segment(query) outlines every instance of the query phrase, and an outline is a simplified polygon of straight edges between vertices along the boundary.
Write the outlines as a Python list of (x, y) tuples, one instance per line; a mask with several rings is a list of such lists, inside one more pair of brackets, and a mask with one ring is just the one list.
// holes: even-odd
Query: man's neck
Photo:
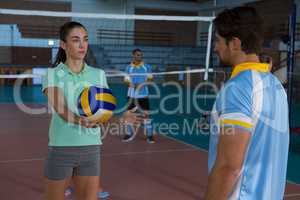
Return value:
[(132, 63), (135, 65), (138, 65), (142, 63), (142, 61), (138, 61), (134, 60)]
[(238, 65), (242, 63), (252, 62), (259, 63), (260, 61), (259, 62), (259, 57), (255, 54), (243, 54), (239, 56), (236, 56), (234, 60), (233, 61), (233, 67)]

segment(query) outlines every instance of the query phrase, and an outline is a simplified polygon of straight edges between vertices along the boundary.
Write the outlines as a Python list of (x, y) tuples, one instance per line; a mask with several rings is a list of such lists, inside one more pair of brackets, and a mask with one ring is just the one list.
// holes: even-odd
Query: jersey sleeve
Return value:
[(53, 68), (48, 68), (46, 73), (42, 78), (42, 90), (43, 92), (46, 88), (53, 87), (60, 87), (58, 82), (57, 79), (56, 74), (56, 70)]
[(129, 74), (130, 72), (130, 66), (128, 65), (125, 70), (125, 74), (126, 73), (124, 77), (124, 82), (126, 83), (130, 83), (131, 81)]
[(109, 86), (107, 80), (106, 73), (105, 72), (101, 70), (100, 72), (101, 76), (100, 76), (103, 81), (102, 80), (103, 86), (103, 87), (108, 88), (109, 88)]
[(242, 81), (233, 81), (226, 85), (221, 94), (219, 98), (220, 98), (219, 110), (220, 116), (220, 127), (224, 127), (239, 128), (251, 132), (253, 127), (252, 112), (252, 89), (250, 84), (243, 84)]
[(147, 80), (152, 81), (153, 80), (152, 69), (151, 65), (147, 64), (146, 67), (148, 75), (147, 76)]

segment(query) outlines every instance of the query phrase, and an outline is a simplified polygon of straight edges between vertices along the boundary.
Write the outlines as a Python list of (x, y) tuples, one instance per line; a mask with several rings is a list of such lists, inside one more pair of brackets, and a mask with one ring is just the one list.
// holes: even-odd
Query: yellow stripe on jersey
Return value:
[(221, 126), (228, 125), (235, 125), (239, 126), (249, 129), (251, 129), (253, 126), (254, 125), (246, 122), (236, 120), (224, 119), (222, 120), (220, 120), (220, 124)]
[(141, 62), (137, 62), (137, 63), (132, 62), (129, 64), (133, 67), (140, 67), (144, 65), (144, 62), (142, 61)]

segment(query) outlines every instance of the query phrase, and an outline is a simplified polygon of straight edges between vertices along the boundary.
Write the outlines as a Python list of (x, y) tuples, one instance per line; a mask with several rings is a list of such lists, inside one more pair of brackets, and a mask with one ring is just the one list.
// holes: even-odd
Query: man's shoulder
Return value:
[(150, 64), (146, 63), (144, 63), (144, 66), (148, 68), (152, 67), (151, 66)]
[(238, 97), (242, 98), (246, 96), (250, 97), (253, 91), (253, 81), (251, 73), (251, 71), (243, 71), (236, 76), (228, 80), (222, 89), (220, 93), (221, 93), (221, 96), (231, 97), (234, 98)]
[(126, 65), (126, 69), (130, 69), (133, 68), (132, 64), (130, 63)]

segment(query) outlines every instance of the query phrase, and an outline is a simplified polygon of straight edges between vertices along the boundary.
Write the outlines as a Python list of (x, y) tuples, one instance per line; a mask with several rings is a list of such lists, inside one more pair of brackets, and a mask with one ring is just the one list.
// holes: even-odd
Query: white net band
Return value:
[[(202, 73), (206, 73), (207, 70), (203, 68), (201, 69), (188, 70), (176, 71), (161, 72), (147, 73), (131, 73), (130, 76), (141, 76), (150, 75), (154, 76), (163, 75), (168, 75), (185, 74)], [(9, 74), (7, 75), (0, 75), (0, 79), (7, 79), (24, 78), (36, 78), (41, 77), (44, 75), (42, 74)], [(113, 74), (112, 72), (114, 71), (106, 71), (106, 77), (124, 77), (129, 75), (125, 73), (119, 73)], [(209, 67), (208, 72), (214, 72), (214, 71), (211, 67), (210, 69)]]
[(150, 20), (171, 21), (200, 21), (211, 22), (215, 18), (213, 17), (191, 16), (180, 16), (150, 15), (131, 15), (125, 14), (127, 15), (121, 14), (108, 14), (88, 13), (66, 12), (47, 11), (27, 10), (2, 9), (0, 9), (0, 14), (20, 15), (33, 16), (37, 16), (58, 17), (66, 17), (83, 18), (104, 19), (119, 19), (140, 20)]

